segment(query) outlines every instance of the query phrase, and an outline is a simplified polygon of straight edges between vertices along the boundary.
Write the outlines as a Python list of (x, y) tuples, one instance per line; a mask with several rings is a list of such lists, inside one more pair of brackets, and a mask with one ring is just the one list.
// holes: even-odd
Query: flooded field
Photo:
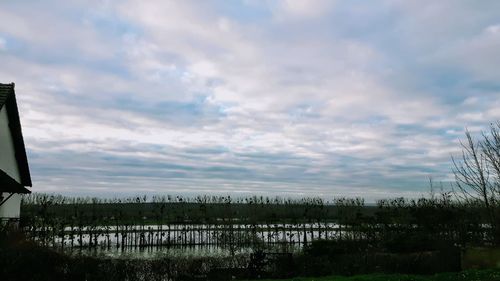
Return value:
[(202, 224), (146, 225), (65, 227), (61, 230), (45, 227), (28, 229), (24, 231), (33, 239), (47, 246), (72, 253), (112, 256), (126, 256), (155, 257), (159, 255), (208, 256), (230, 256), (249, 253), (254, 249), (264, 249), (279, 252), (295, 252), (314, 239), (338, 239), (352, 234), (334, 223), (313, 223), (311, 224), (261, 224), (257, 225), (239, 224), (217, 225)]

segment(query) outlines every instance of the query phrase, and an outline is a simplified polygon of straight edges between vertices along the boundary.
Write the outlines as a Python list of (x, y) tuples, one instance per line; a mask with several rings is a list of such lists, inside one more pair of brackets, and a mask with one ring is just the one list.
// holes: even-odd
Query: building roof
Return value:
[[(0, 110), (4, 107), (6, 107), (8, 117), (9, 121), (9, 128), (13, 139), (14, 149), (22, 186), (32, 186), (32, 183), (29, 168), (22, 132), (18, 109), (15, 94), (14, 87), (15, 87), (14, 83), (8, 84), (0, 84)], [(0, 184), (4, 184), (1, 180)], [(0, 172), (4, 172), (0, 170)]]
[(3, 106), (6, 102), (7, 98), (9, 95), (11, 91), (12, 86), (10, 85), (12, 84), (0, 84), (0, 108), (1, 110)]
[(31, 191), (26, 188), (1, 170), (0, 171), (0, 192), (17, 193), (22, 193), (26, 194), (27, 193), (31, 193)]

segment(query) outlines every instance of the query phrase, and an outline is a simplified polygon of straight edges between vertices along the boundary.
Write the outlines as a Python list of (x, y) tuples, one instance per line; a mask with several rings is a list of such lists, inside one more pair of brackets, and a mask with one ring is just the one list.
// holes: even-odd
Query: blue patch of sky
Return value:
[(297, 119), (308, 118), (321, 118), (321, 114), (317, 113), (315, 109), (316, 108), (321, 105), (317, 105), (306, 103), (304, 104), (296, 105), (288, 110), (288, 114), (293, 118)]
[(136, 98), (132, 92), (115, 93), (111, 96), (89, 95), (84, 95), (78, 96), (70, 95), (64, 90), (54, 90), (52, 94), (57, 94), (58, 98), (65, 104), (70, 104), (84, 108), (99, 109), (114, 109), (132, 112), (160, 120), (171, 121), (176, 124), (192, 125), (201, 122), (209, 120), (213, 122), (227, 115), (218, 105), (206, 102), (206, 96), (202, 95), (196, 95), (190, 99), (185, 101), (180, 101), (161, 99), (154, 101)]
[(123, 20), (112, 13), (107, 13), (104, 15), (99, 13), (89, 12), (82, 15), (84, 19), (89, 21), (98, 32), (108, 36), (122, 36), (126, 35), (141, 36), (145, 32), (138, 26), (130, 23), (130, 22)]
[(223, 117), (224, 113), (218, 110), (217, 106), (205, 103), (206, 97), (204, 96), (198, 96), (191, 100), (183, 102), (177, 101), (165, 100), (152, 103), (130, 97), (121, 97), (110, 101), (107, 105), (110, 105), (115, 108), (141, 113), (147, 115), (160, 116), (164, 116), (167, 118), (174, 118), (177, 116), (189, 117), (188, 116), (199, 118), (198, 117), (210, 116), (217, 117)]
[(215, 146), (213, 147), (193, 148), (188, 148), (183, 151), (190, 154), (191, 154), (212, 155), (216, 155), (225, 153), (229, 153), (230, 151), (227, 147), (221, 146)]
[(481, 92), (486, 93), (496, 94), (500, 93), (500, 82), (498, 81), (497, 81), (475, 80), (477, 81), (471, 81), (467, 84), (467, 88), (471, 89), (472, 90)]
[(378, 125), (382, 125), (387, 123), (391, 120), (388, 117), (380, 115), (373, 115), (371, 116), (366, 121), (365, 119), (365, 124), (376, 126)]
[(235, 0), (230, 2), (223, 0), (217, 0), (215, 7), (216, 13), (224, 16), (245, 24), (254, 24), (258, 22), (266, 21), (272, 17), (272, 13), (265, 5), (257, 4), (251, 4), (244, 0)]
[(466, 85), (471, 79), (470, 74), (466, 71), (455, 66), (450, 66), (439, 64), (423, 64), (417, 61), (413, 57), (409, 57), (403, 53), (399, 53), (396, 51), (388, 64), (393, 66), (396, 74), (383, 78), (392, 88), (405, 94), (411, 93), (415, 93), (421, 96), (426, 95), (438, 100), (443, 104), (454, 105), (462, 103), (464, 99), (470, 96), (470, 92), (466, 90)]
[(401, 172), (420, 173), (434, 174), (437, 172), (441, 172), (441, 169), (433, 167), (424, 166), (418, 165), (408, 165), (410, 164), (398, 165), (390, 164), (384, 167), (384, 168), (394, 172), (394, 174), (401, 174)]
[(10, 53), (13, 50), (23, 47), (22, 42), (15, 37), (7, 33), (0, 33), (0, 38), (2, 38), (5, 42), (6, 52)]
[(332, 14), (327, 17), (328, 21), (327, 25), (329, 34), (335, 37), (354, 39), (366, 42), (372, 42), (383, 41), (386, 36), (391, 33), (388, 29), (394, 28), (397, 18), (397, 12), (382, 3), (370, 3), (365, 1), (355, 0), (356, 1), (343, 2), (341, 1), (337, 2)]
[(60, 48), (56, 49), (48, 46), (44, 47), (39, 45), (35, 46), (29, 42), (22, 39), (11, 36), (5, 36), (1, 36), (6, 39), (8, 47), (6, 53), (16, 57), (46, 65), (78, 65), (90, 70), (100, 73), (104, 72), (113, 73), (114, 75), (118, 75), (124, 78), (129, 78), (130, 74), (126, 66), (122, 63), (120, 59), (111, 55), (109, 59), (98, 59), (91, 57), (78, 54), (70, 48), (61, 50)]
[(298, 156), (291, 153), (283, 153), (261, 152), (246, 152), (244, 153), (235, 153), (234, 155), (237, 157), (245, 159), (261, 161), (277, 162), (281, 162), (286, 163), (285, 161), (291, 161), (291, 160), (300, 162), (309, 160), (309, 158)]
[[(421, 84), (423, 88), (430, 87), (438, 91), (445, 91), (454, 90), (462, 88), (465, 83), (470, 79), (470, 75), (465, 71), (452, 66), (438, 66), (434, 65), (432, 66), (426, 66), (421, 68), (419, 76), (424, 78), (428, 82)], [(452, 97), (459, 93), (449, 93)]]
[(334, 158), (333, 163), (335, 167), (335, 168), (340, 169), (345, 169), (343, 168), (351, 169), (353, 165), (355, 165), (356, 162), (361, 163), (366, 163), (367, 161), (366, 159), (362, 159), (349, 155), (344, 155), (336, 154), (331, 156)]
[(119, 57), (113, 57), (115, 58), (105, 60), (101, 59), (97, 60), (90, 58), (85, 58), (77, 59), (74, 63), (84, 66), (88, 69), (93, 70), (98, 73), (110, 73), (113, 75), (120, 76), (121, 78), (128, 79), (133, 77), (129, 70), (126, 64), (125, 65)]
[[(400, 137), (411, 136), (415, 134), (415, 132), (417, 132), (422, 133), (424, 129), (422, 126), (413, 124), (400, 124), (396, 125), (396, 131), (394, 134), (395, 136)], [(429, 131), (434, 129), (427, 129)]]

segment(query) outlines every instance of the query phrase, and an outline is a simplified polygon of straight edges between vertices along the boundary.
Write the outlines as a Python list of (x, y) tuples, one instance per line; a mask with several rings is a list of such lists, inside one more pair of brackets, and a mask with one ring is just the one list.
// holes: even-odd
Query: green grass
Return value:
[(360, 275), (349, 277), (334, 276), (320, 277), (304, 277), (289, 279), (277, 279), (273, 280), (269, 279), (266, 281), (340, 281), (500, 281), (500, 269), (493, 269), (489, 270), (472, 270), (453, 273), (442, 273), (430, 276), (396, 274), (380, 274)]
[(478, 248), (468, 248), (463, 255), (462, 262), (464, 268), (500, 268), (500, 248), (482, 248), (476, 247)]

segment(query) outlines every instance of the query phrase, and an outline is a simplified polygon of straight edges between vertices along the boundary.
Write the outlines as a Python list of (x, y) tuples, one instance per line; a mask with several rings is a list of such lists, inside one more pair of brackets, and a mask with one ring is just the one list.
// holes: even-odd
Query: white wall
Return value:
[[(22, 194), (15, 194), (11, 197), (1, 206), (0, 207), (0, 218), (19, 218), (20, 216), (20, 207)], [(10, 194), (8, 193), (3, 193), (4, 198), (6, 198)]]
[[(15, 156), (15, 152), (11, 134), (8, 125), (8, 118), (6, 110), (6, 105), (4, 105), (0, 111), (0, 169), (7, 173), (11, 177), (20, 183), (20, 174), (18, 169), (17, 162)], [(6, 202), (0, 207), (0, 217), (7, 217), (11, 218), (15, 217), (19, 217), (20, 210), (20, 206), (21, 194), (15, 194)], [(4, 198), (8, 197), (8, 193), (3, 193)]]

